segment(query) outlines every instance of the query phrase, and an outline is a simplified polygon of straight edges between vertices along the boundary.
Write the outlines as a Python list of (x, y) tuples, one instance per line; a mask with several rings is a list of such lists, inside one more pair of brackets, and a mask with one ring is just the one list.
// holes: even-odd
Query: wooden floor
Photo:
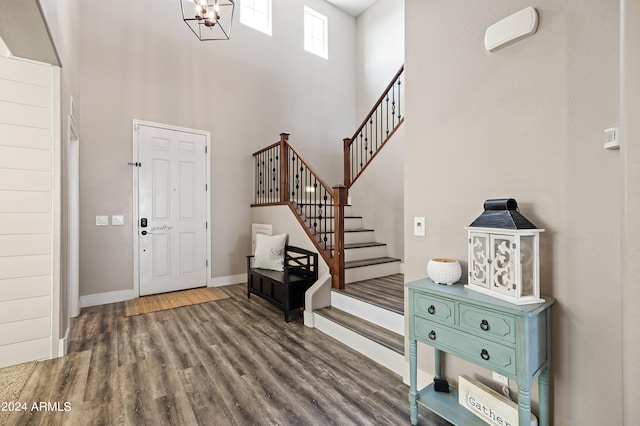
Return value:
[[(83, 309), (81, 315), (72, 321), (69, 355), (39, 363), (18, 399), (30, 405), (34, 402), (58, 403), (61, 410), (69, 403), (70, 411), (32, 411), (11, 413), (8, 424), (63, 425), (308, 425), (409, 425), (408, 388), (398, 376), (320, 332), (303, 326), (301, 317), (296, 317), (288, 324), (283, 321), (281, 313), (259, 297), (247, 300), (244, 284), (222, 288), (231, 295), (227, 299), (155, 313), (124, 317), (124, 302)], [(447, 425), (444, 421), (421, 408), (421, 425)]]

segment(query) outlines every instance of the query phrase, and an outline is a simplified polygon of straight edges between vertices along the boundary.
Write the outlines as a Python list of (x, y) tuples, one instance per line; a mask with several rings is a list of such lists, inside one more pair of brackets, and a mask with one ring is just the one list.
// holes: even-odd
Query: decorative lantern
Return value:
[(539, 235), (544, 229), (538, 229), (520, 213), (515, 199), (485, 200), (483, 213), (467, 227), (468, 233), (468, 284), (464, 287), (519, 305), (543, 302), (540, 296), (539, 269)]

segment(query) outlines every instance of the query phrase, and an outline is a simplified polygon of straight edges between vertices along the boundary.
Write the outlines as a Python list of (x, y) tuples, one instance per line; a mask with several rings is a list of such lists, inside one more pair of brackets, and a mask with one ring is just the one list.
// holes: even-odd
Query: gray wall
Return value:
[[(132, 172), (127, 162), (132, 161), (132, 118), (210, 131), (212, 143), (211, 157), (212, 221), (212, 277), (223, 277), (244, 273), (244, 255), (250, 252), (250, 205), (252, 201), (252, 153), (278, 140), (281, 131), (291, 132), (290, 141), (328, 182), (340, 182), (342, 170), (336, 160), (341, 154), (341, 139), (355, 128), (355, 19), (323, 1), (309, 0), (306, 4), (329, 17), (329, 60), (324, 60), (303, 50), (303, 3), (293, 0), (273, 1), (273, 37), (268, 36), (240, 24), (237, 14), (230, 41), (199, 42), (183, 22), (177, 1), (164, 2), (116, 0), (105, 2), (82, 2), (80, 6), (81, 26), (80, 54), (81, 126), (81, 296), (132, 288)], [(124, 214), (126, 227), (95, 227), (95, 215)]]
[[(523, 214), (542, 229), (541, 260), (542, 293), (557, 298), (553, 311), (552, 337), (554, 416), (556, 425), (622, 424), (621, 357), (621, 232), (626, 232), (622, 223), (621, 152), (603, 150), (603, 130), (619, 124), (619, 5), (617, 1), (581, 2), (541, 0), (525, 1), (494, 0), (490, 3), (471, 1), (443, 2), (405, 1), (407, 109), (405, 157), (405, 271), (407, 280), (424, 277), (427, 259), (445, 254), (462, 260), (466, 268), (466, 226), (481, 213), (483, 201), (488, 198), (515, 197)], [(537, 7), (541, 19), (537, 35), (493, 53), (486, 52), (482, 43), (487, 26), (527, 6)], [(487, 376), (489, 372), (447, 357), (445, 374), (455, 381), (460, 373)], [(412, 217), (425, 215), (427, 238), (411, 236)], [(430, 354), (419, 359), (422, 370), (432, 371)]]
[[(357, 93), (356, 106), (358, 126), (362, 122), (404, 61), (404, 0), (378, 0), (358, 17), (356, 22), (357, 30), (357, 79), (356, 83)], [(375, 158), (364, 173), (359, 177), (350, 191), (355, 214), (363, 216), (364, 226), (375, 229), (376, 240), (387, 244), (388, 255), (403, 258), (404, 247), (403, 228), (404, 215), (403, 211), (404, 197), (403, 165), (404, 151), (404, 128), (400, 128)], [(351, 137), (357, 126), (343, 136)]]
[(634, 0), (622, 0), (621, 5), (622, 12), (621, 75), (621, 124), (622, 142), (621, 151), (623, 162), (623, 190), (622, 253), (623, 290), (621, 297), (623, 330), (622, 351), (624, 426), (635, 425), (640, 417), (640, 383), (637, 379), (640, 374), (640, 334), (637, 327), (640, 322), (640, 289), (637, 276), (637, 263), (640, 258), (640, 223), (637, 218), (640, 217), (640, 181), (638, 177), (640, 167), (640, 89), (640, 28), (637, 24), (640, 20), (640, 3)]

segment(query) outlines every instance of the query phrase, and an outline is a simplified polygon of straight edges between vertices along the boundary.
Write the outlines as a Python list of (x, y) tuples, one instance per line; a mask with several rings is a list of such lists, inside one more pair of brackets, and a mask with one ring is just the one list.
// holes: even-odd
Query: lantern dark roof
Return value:
[(533, 224), (520, 213), (515, 199), (510, 198), (508, 199), (492, 199), (484, 201), (484, 212), (468, 226), (472, 227), (493, 228), (518, 230), (516, 229), (537, 229), (537, 227)]

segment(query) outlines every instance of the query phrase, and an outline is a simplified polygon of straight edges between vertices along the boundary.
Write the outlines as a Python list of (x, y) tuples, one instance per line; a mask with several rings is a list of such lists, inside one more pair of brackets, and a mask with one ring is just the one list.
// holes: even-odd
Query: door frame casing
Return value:
[[(143, 126), (194, 134), (204, 136), (206, 149), (205, 160), (205, 176), (207, 187), (205, 217), (208, 224), (206, 231), (206, 274), (207, 286), (209, 286), (212, 265), (211, 256), (211, 235), (212, 231), (211, 216), (211, 171), (210, 162), (211, 152), (209, 131), (199, 130), (137, 119), (133, 119), (132, 134), (133, 132), (133, 162), (139, 162), (138, 152), (139, 144), (139, 127)], [(140, 275), (139, 252), (138, 224), (139, 216), (139, 168), (132, 165), (133, 185), (133, 199), (132, 222), (133, 246), (133, 290), (136, 297), (140, 297)]]

